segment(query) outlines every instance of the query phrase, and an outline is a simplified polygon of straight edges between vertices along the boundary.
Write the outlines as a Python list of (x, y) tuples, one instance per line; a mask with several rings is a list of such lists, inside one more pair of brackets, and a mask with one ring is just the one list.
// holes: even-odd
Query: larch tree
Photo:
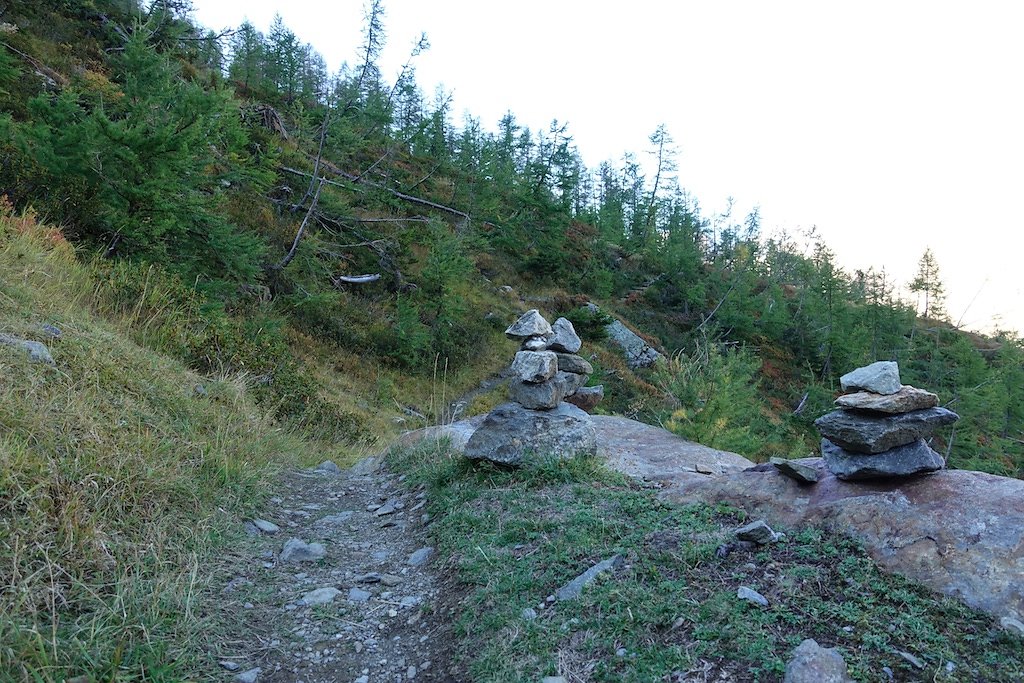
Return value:
[(946, 318), (945, 303), (945, 291), (939, 273), (939, 268), (936, 258), (930, 248), (926, 248), (918, 263), (918, 270), (916, 275), (909, 285), (910, 291), (924, 296), (924, 303), (922, 317), (927, 318), (942, 319)]

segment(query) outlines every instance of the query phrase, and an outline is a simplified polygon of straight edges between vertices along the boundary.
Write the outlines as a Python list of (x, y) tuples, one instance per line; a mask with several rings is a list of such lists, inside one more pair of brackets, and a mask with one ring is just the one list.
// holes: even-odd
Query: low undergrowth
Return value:
[[(899, 577), (883, 574), (853, 540), (812, 529), (795, 531), (782, 542), (751, 551), (715, 552), (745, 520), (742, 511), (724, 506), (675, 507), (658, 501), (650, 492), (586, 459), (561, 462), (541, 460), (517, 472), (470, 464), (440, 447), (392, 453), (392, 465), (412, 482), (429, 484), (435, 539), (449, 562), (456, 595), (464, 595), (457, 632), (461, 640), (458, 655), (470, 681), (535, 681), (545, 675), (561, 675), (572, 681), (781, 681), (789, 654), (804, 638), (813, 638), (825, 647), (839, 647), (857, 681), (893, 680), (908, 681), (1018, 681), (1024, 679), (1024, 647), (985, 616)], [(587, 587), (577, 601), (549, 602), (557, 589), (594, 564), (617, 554), (625, 560), (620, 568)], [(740, 586), (752, 587), (768, 598), (770, 606), (762, 609), (735, 597)], [(921, 661), (917, 668), (901, 652)]]
[(22, 350), (0, 346), (0, 680), (45, 683), (74, 679), (92, 681), (182, 681), (200, 669), (205, 623), (198, 597), (209, 580), (209, 558), (229, 527), (261, 500), (265, 484), (276, 468), (317, 458), (309, 443), (289, 432), (252, 401), (245, 377), (200, 377), (176, 360), (137, 343), (125, 319), (97, 314), (93, 275), (55, 231), (47, 236), (29, 220), (18, 226), (0, 216), (0, 332), (48, 344), (56, 364), (32, 363)]

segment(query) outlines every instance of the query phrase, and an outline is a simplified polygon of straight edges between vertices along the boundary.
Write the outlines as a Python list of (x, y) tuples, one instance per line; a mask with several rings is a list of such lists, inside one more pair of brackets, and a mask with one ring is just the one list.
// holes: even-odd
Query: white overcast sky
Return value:
[[(929, 245), (938, 258), (951, 317), (969, 327), (989, 329), (995, 324), (1024, 331), (1024, 293), (1020, 261), (1024, 235), (1024, 3), (1015, 0), (806, 2), (706, 0), (702, 2), (530, 0), (502, 3), (479, 0), (385, 0), (388, 41), (381, 67), (392, 80), (421, 30), (433, 46), (417, 60), (417, 80), (429, 99), (438, 83), (454, 93), (457, 125), (466, 110), (493, 130), (502, 114), (510, 109), (524, 126), (543, 129), (555, 118), (566, 123), (588, 166), (632, 152), (641, 157), (656, 126), (665, 122), (680, 151), (678, 176), (708, 216), (720, 211), (733, 196), (740, 215), (760, 205), (764, 231), (816, 227), (847, 269), (883, 266), (904, 284), (912, 278), (920, 255)], [(196, 20), (213, 29), (237, 26), (245, 17), (264, 32), (277, 11), (300, 39), (317, 47), (333, 72), (345, 61), (355, 63), (365, 5), (361, 0), (194, 0)]]

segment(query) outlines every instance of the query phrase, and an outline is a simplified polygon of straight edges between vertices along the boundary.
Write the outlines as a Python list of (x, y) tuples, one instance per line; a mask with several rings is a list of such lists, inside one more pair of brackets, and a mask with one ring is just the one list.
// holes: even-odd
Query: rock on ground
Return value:
[(889, 414), (900, 414), (934, 407), (938, 405), (938, 396), (933, 393), (904, 384), (898, 392), (886, 395), (869, 392), (859, 392), (842, 395), (835, 400), (835, 404), (843, 408), (856, 409)]
[(767, 598), (760, 593), (746, 586), (740, 586), (737, 591), (737, 598), (764, 607), (768, 607), (770, 603)]
[(596, 431), (590, 417), (577, 407), (564, 403), (549, 411), (532, 411), (514, 403), (505, 403), (492, 410), (466, 443), (465, 455), (472, 459), (483, 459), (504, 465), (519, 466), (531, 455), (565, 458), (579, 455), (594, 455), (597, 449)]
[(47, 346), (40, 342), (29, 340), (20, 339), (6, 334), (0, 334), (0, 345), (9, 346), (23, 350), (28, 355), (30, 362), (40, 362), (49, 365), (55, 365), (55, 362)]
[(770, 528), (764, 520), (757, 520), (735, 530), (734, 534), (738, 540), (754, 542), (761, 545), (773, 543), (779, 540), (780, 535)]
[(912, 443), (893, 448), (882, 453), (868, 455), (848, 451), (826, 439), (822, 439), (821, 449), (826, 466), (836, 477), (846, 480), (860, 480), (893, 477), (903, 477), (940, 470), (946, 465), (942, 456), (929, 447), (923, 439), (918, 439)]
[(623, 560), (622, 556), (616, 555), (592, 566), (569, 582), (558, 589), (555, 594), (556, 599), (561, 601), (574, 599), (579, 597), (586, 586), (591, 583), (601, 574), (616, 569), (622, 564)]
[(633, 369), (649, 367), (665, 357), (649, 345), (640, 337), (629, 329), (620, 321), (616, 320), (605, 327), (609, 339), (623, 351), (628, 366)]
[(825, 438), (849, 451), (875, 454), (911, 443), (918, 439), (930, 437), (937, 429), (955, 422), (960, 418), (957, 414), (945, 408), (936, 407), (898, 415), (884, 416), (870, 415), (847, 410), (835, 410), (817, 419), (814, 424)]
[(319, 543), (307, 543), (297, 538), (290, 538), (284, 545), (279, 559), (284, 562), (290, 562), (313, 561), (318, 560), (324, 557), (326, 553), (325, 547)]
[(801, 483), (809, 484), (817, 482), (819, 478), (818, 468), (803, 460), (809, 460), (816, 463), (820, 463), (820, 458), (802, 459), (788, 459), (776, 457), (770, 458), (770, 464), (777, 468), (779, 472)]
[(838, 651), (832, 648), (823, 648), (814, 639), (806, 639), (794, 650), (792, 659), (787, 664), (783, 683), (853, 683), (853, 679), (849, 675), (846, 663)]
[(893, 394), (899, 391), (903, 385), (900, 380), (898, 364), (892, 361), (880, 361), (854, 370), (842, 376), (840, 380), (843, 391), (856, 391), (861, 390), (881, 394)]

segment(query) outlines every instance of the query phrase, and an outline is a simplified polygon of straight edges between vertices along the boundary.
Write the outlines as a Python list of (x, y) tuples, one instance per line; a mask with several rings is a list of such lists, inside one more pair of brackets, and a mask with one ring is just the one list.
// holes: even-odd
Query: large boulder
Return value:
[(521, 316), (519, 319), (506, 329), (505, 333), (509, 338), (521, 341), (533, 337), (547, 337), (552, 334), (552, 330), (551, 326), (545, 318), (541, 315), (537, 309), (531, 309)]
[(471, 459), (482, 459), (505, 465), (518, 466), (531, 456), (551, 456), (567, 458), (579, 455), (594, 455), (597, 450), (596, 431), (589, 415), (573, 405), (562, 403), (552, 410), (542, 411), (529, 410), (515, 403), (505, 403), (492, 410), (466, 443), (464, 454)]
[(936, 407), (898, 415), (880, 416), (846, 410), (833, 411), (817, 419), (814, 423), (825, 438), (847, 450), (859, 453), (878, 453), (928, 437), (939, 428), (953, 423), (960, 418), (957, 414), (944, 408)]
[(946, 466), (943, 457), (928, 446), (923, 439), (876, 454), (868, 455), (847, 451), (826, 439), (822, 439), (821, 450), (826, 466), (837, 477), (844, 480), (860, 480), (884, 477), (900, 477), (936, 471)]
[(648, 367), (665, 357), (649, 345), (641, 338), (616, 319), (605, 327), (609, 340), (621, 348), (624, 354), (628, 366), (634, 369)]
[(900, 380), (898, 364), (892, 361), (879, 361), (852, 371), (842, 376), (840, 380), (843, 391), (866, 391), (878, 394), (893, 394), (901, 390), (902, 385)]
[(901, 414), (913, 411), (931, 408), (938, 405), (938, 396), (933, 393), (904, 384), (899, 391), (893, 394), (885, 395), (868, 392), (859, 392), (843, 395), (835, 400), (835, 404), (843, 408), (854, 409), (890, 414)]
[(523, 382), (532, 383), (541, 383), (554, 377), (558, 370), (557, 355), (549, 351), (518, 351), (515, 356), (511, 368), (513, 375)]
[(960, 598), (969, 605), (998, 617), (1024, 618), (1024, 481), (971, 471), (945, 470), (912, 479), (845, 482), (826, 472), (814, 486), (801, 485), (771, 468), (760, 471), (746, 471), (719, 477), (681, 477), (661, 491), (662, 498), (680, 504), (725, 502), (744, 508), (750, 516), (763, 518), (775, 527), (819, 526), (858, 538), (881, 568), (909, 577), (937, 591)]
[(572, 354), (578, 353), (582, 346), (582, 342), (570, 321), (563, 317), (559, 317), (552, 326), (552, 335), (548, 342), (548, 348), (555, 351)]

